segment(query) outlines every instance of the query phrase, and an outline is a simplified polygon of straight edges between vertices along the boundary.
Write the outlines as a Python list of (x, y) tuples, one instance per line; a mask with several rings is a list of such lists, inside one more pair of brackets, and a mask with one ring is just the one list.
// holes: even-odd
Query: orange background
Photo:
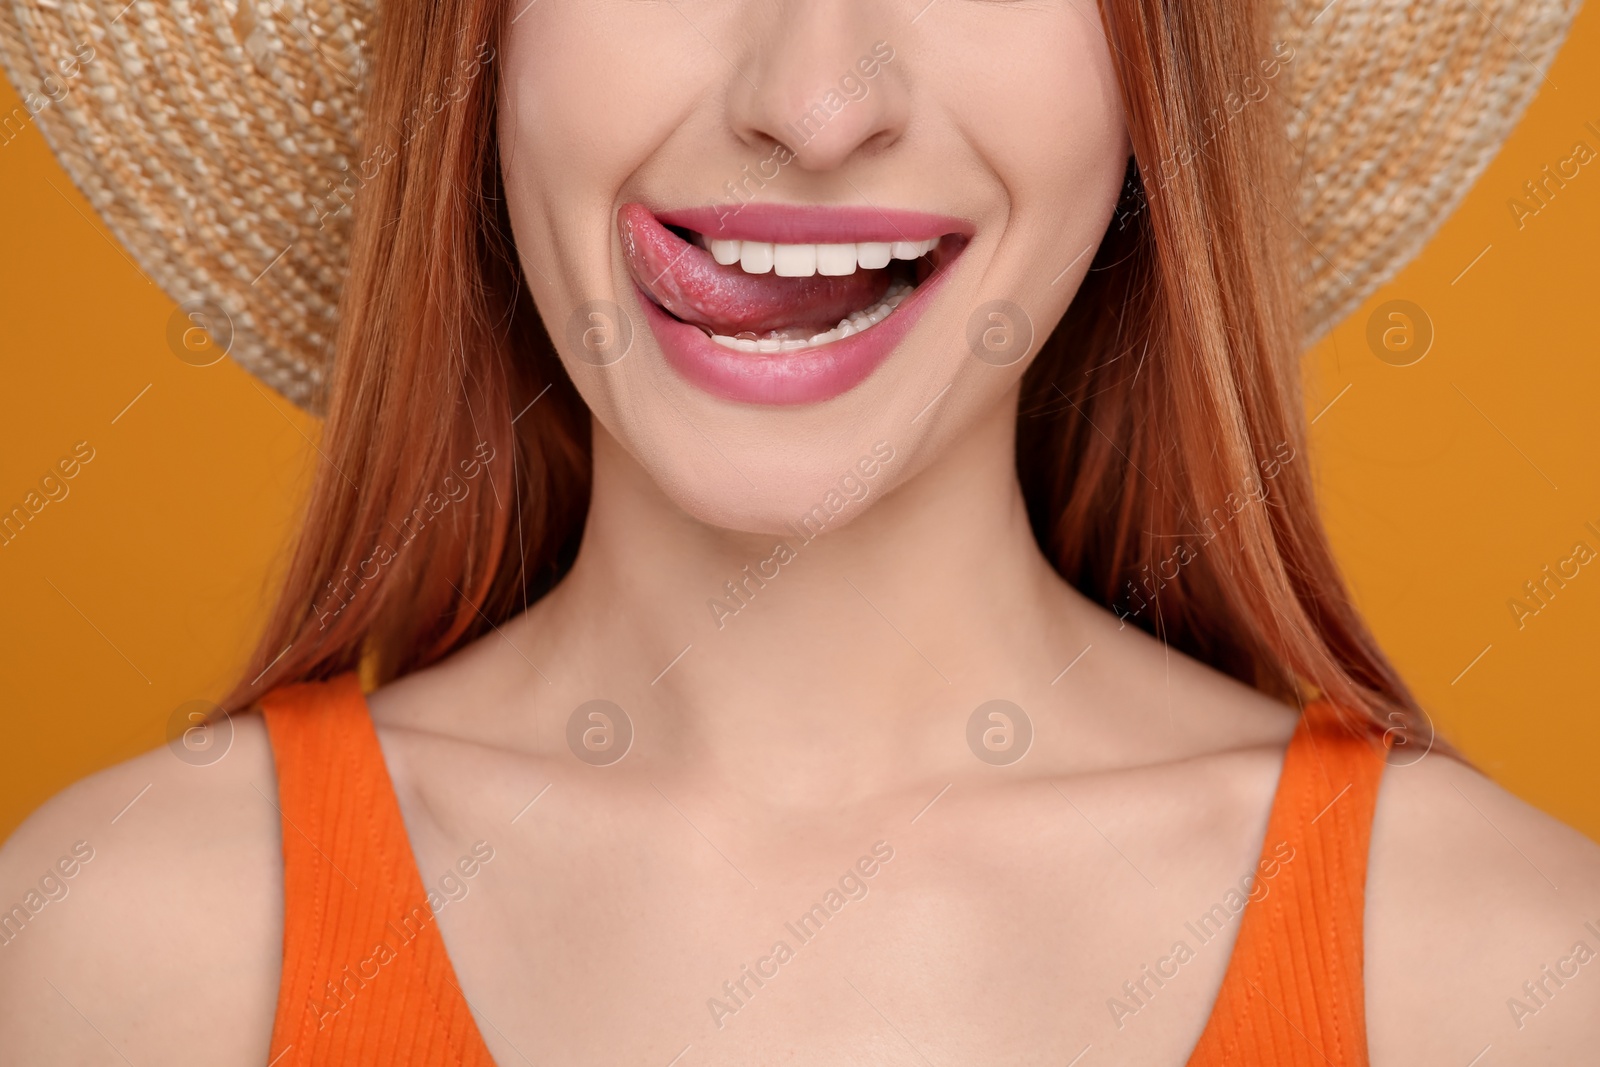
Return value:
[[(1600, 559), (1584, 567), (1519, 629), (1507, 602), (1583, 540), (1600, 552), (1600, 480), (1595, 250), (1600, 239), (1600, 160), (1588, 165), (1520, 228), (1507, 202), (1546, 166), (1569, 158), (1578, 139), (1600, 151), (1600, 72), (1600, 11), (1586, 10), (1516, 134), (1422, 255), (1307, 357), (1308, 411), (1327, 522), (1361, 607), (1438, 724), (1479, 766), (1517, 794), (1599, 839)], [(19, 502), (81, 440), (95, 456), (0, 555), (0, 673), (4, 683), (4, 743), (0, 745), (0, 838), (50, 795), (77, 778), (162, 743), (173, 711), (192, 699), (220, 697), (247, 651), (310, 473), (317, 424), (225, 360), (201, 369), (179, 361), (166, 346), (172, 303), (119, 250), (31, 126), (0, 149), (0, 278), (4, 421), (0, 425), (0, 512)], [(1436, 336), (1425, 358), (1407, 367), (1380, 361), (1366, 342), (1371, 310), (1395, 298), (1412, 301), (1431, 319)], [(0, 115), (18, 104), (10, 86), (0, 81)]]

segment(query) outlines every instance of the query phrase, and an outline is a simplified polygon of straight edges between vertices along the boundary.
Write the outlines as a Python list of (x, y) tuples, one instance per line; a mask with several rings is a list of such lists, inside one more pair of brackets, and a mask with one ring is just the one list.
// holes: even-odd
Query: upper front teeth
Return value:
[(879, 269), (887, 266), (891, 259), (914, 260), (931, 251), (939, 242), (938, 237), (921, 241), (865, 242), (846, 244), (778, 244), (767, 242), (713, 239), (708, 241), (709, 249), (715, 261), (723, 266), (738, 263), (744, 272), (754, 274), (774, 273), (783, 277), (840, 276), (853, 274), (858, 266), (863, 269)]

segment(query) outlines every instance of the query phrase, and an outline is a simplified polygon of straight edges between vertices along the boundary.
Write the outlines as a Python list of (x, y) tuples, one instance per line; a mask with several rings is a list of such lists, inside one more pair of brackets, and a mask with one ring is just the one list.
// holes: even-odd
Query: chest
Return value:
[(712, 802), (665, 783), (552, 778), (539, 790), (481, 783), (468, 791), (419, 778), (400, 792), (408, 830), (458, 980), (498, 1061), (687, 1063), (1068, 1063), (1089, 1047), (1122, 1063), (1181, 1064), (1199, 1036), (1225, 972), (1246, 899), (1271, 891), (1257, 867), (1273, 779), (1270, 766), (1219, 793), (1187, 780), (1131, 792), (1127, 783), (969, 782), (803, 816)]

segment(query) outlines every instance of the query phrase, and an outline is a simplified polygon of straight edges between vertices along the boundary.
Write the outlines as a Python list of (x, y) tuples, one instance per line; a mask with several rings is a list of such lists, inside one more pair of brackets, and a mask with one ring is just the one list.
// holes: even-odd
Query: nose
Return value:
[(873, 29), (892, 22), (873, 17), (880, 5), (876, 0), (757, 0), (746, 7), (752, 13), (745, 27), (755, 35), (740, 74), (730, 74), (729, 121), (738, 137), (757, 150), (781, 144), (794, 154), (793, 165), (810, 172), (837, 169), (857, 153), (882, 151), (902, 136), (908, 120), (909, 96), (901, 69), (905, 64), (886, 35)]

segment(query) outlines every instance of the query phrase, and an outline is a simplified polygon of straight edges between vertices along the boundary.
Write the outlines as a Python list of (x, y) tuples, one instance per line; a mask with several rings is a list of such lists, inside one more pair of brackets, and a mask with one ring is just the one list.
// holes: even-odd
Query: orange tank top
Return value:
[[(461, 991), (430, 908), (362, 691), (353, 672), (330, 681), (287, 686), (261, 699), (276, 764), (285, 868), (284, 959), (269, 1061), (270, 1067), (438, 1065), (493, 1067), (492, 1059)], [(1346, 730), (1326, 704), (1309, 705), (1287, 749), (1258, 870), (1272, 870), (1270, 892), (1245, 906), (1236, 943), (1215, 1005), (1188, 1067), (1273, 1064), (1277, 1067), (1366, 1067), (1367, 1057), (1362, 961), (1364, 889), (1371, 821), (1384, 762), (1381, 744)]]

